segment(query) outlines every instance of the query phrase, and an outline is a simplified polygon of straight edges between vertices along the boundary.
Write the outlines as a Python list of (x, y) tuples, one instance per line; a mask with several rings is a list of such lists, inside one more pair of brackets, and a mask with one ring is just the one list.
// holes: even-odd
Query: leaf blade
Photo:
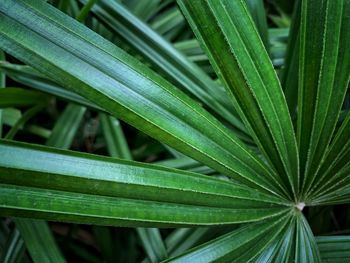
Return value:
[(282, 184), (295, 194), (298, 183), (298, 155), (296, 142), (292, 125), (285, 100), (278, 80), (271, 63), (250, 17), (243, 1), (221, 1), (219, 5), (216, 1), (179, 1), (180, 6), (199, 40), (202, 44), (214, 68), (232, 99), (234, 105), (263, 154), (270, 163), (281, 174), (286, 176), (276, 176), (279, 181), (288, 178)]
[[(48, 4), (23, 0), (19, 1), (7, 0), (0, 3), (0, 9), (5, 15), (1, 17), (1, 46), (11, 53), (16, 49), (15, 55), (40, 70), (62, 85), (92, 100), (107, 111), (134, 125), (146, 133), (203, 162), (222, 172), (248, 184), (253, 184), (272, 192), (279, 192), (265, 177), (271, 177), (268, 167), (260, 161), (227, 129), (198, 105), (170, 84), (140, 63), (113, 45), (74, 20), (60, 13)], [(9, 28), (16, 28), (15, 37), (13, 34), (15, 30), (8, 31)]]

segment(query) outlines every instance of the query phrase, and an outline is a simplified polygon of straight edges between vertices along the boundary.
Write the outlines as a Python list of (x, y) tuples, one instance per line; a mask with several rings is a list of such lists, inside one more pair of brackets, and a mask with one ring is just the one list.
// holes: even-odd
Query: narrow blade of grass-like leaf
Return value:
[(31, 108), (24, 112), (24, 113), (21, 117), (15, 124), (8, 132), (5, 136), (4, 138), (7, 139), (12, 140), (20, 129), (24, 126), (23, 125), (36, 115), (39, 112), (44, 108), (44, 105), (40, 105), (40, 104)]
[(45, 221), (29, 219), (24, 219), (16, 218), (15, 221), (16, 226), (19, 230), (29, 252), (34, 262), (66, 262), (64, 258), (56, 245), (50, 229)]
[(25, 252), (25, 246), (23, 240), (20, 235), (19, 231), (15, 228), (9, 233), (8, 239), (7, 239), (3, 249), (0, 254), (0, 258), (1, 262), (6, 263), (12, 263), (21, 262), (22, 259), (23, 261), (23, 256)]
[(78, 105), (72, 104), (68, 104), (65, 109), (60, 116), (55, 125), (49, 138), (46, 143), (47, 146), (51, 146), (64, 149), (69, 149), (70, 145), (71, 145), (78, 128), (85, 112), (86, 108)]
[(88, 0), (81, 10), (80, 11), (78, 15), (76, 16), (76, 20), (80, 22), (86, 21), (85, 20), (86, 18), (94, 4), (97, 4), (95, 3), (99, 0)]
[[(152, 21), (150, 25), (152, 28), (160, 34), (164, 36), (164, 34), (169, 41), (172, 37), (177, 35), (178, 31), (182, 29), (183, 25), (185, 24), (185, 20), (183, 16), (177, 6), (176, 5), (165, 11), (158, 16), (154, 19)], [(171, 31), (173, 31), (172, 35)]]
[(101, 113), (100, 118), (104, 136), (106, 140), (107, 148), (110, 156), (124, 159), (128, 160), (132, 160), (132, 156), (129, 148), (124, 134), (119, 121), (115, 118), (106, 114)]
[(200, 227), (202, 228), (190, 229), (177, 229), (173, 231), (176, 233), (172, 233), (171, 236), (167, 237), (165, 240), (167, 246), (168, 254), (169, 252), (169, 257), (174, 257), (184, 253), (189, 249), (200, 243), (207, 236), (213, 236), (210, 233), (213, 228), (208, 228)]
[[(3, 124), (12, 127), (21, 119), (22, 115), (21, 111), (17, 109), (13, 108), (7, 108), (3, 110)], [(23, 127), (20, 127), (20, 130), (24, 130), (30, 133), (41, 137), (45, 139), (47, 139), (51, 134), (51, 130), (44, 128), (40, 126), (29, 124), (28, 124)]]
[(185, 156), (183, 157), (176, 158), (174, 159), (164, 160), (157, 162), (153, 163), (155, 164), (168, 167), (184, 170), (201, 173), (204, 174), (211, 174), (216, 172), (212, 169), (208, 167), (204, 166), (200, 163), (192, 159)]
[(97, 105), (74, 93), (59, 86), (51, 80), (32, 68), (28, 66), (8, 63), (0, 64), (1, 71), (5, 72), (8, 77), (22, 84), (30, 87), (37, 90), (65, 99), (65, 100), (87, 106), (94, 109), (101, 110)]
[(140, 0), (132, 0), (130, 1), (126, 1), (125, 3), (126, 5), (136, 16), (144, 21), (148, 20), (157, 10), (160, 5), (162, 1), (160, 0), (138, 1)]
[(164, 244), (162, 238), (158, 229), (154, 228), (137, 228), (137, 231), (143, 245), (146, 251), (147, 255), (151, 262), (156, 263), (162, 261), (163, 259), (167, 258), (167, 252), (164, 246)]

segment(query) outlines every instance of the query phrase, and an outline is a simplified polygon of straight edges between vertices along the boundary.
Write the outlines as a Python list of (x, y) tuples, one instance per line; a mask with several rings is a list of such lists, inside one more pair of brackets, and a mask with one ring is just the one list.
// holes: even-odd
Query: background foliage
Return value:
[(208, 262), (217, 260), (223, 262), (346, 262), (350, 259), (349, 212), (349, 169), (350, 97), (349, 93), (350, 61), (350, 0), (267, 1), (163, 0), (65, 0), (49, 1), (5, 0), (0, 3), (1, 88), (0, 93), (0, 196), (0, 262), (150, 262), (171, 261)]

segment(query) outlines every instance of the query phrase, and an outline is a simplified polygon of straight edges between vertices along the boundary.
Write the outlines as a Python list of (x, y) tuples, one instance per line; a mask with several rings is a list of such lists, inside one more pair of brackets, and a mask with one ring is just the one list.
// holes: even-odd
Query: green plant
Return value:
[[(269, 56), (275, 55), (270, 48), (266, 22), (260, 22), (261, 14), (254, 16), (259, 32), (243, 0), (177, 0), (178, 4), (204, 51), (219, 79), (214, 82), (212, 69), (206, 65), (207, 74), (116, 1), (81, 1), (85, 6), (78, 14), (72, 5), (70, 12), (80, 21), (85, 20), (91, 8), (98, 20), (91, 19), (90, 26), (96, 31), (128, 50), (133, 56), (44, 1), (4, 0), (0, 2), (0, 48), (31, 67), (2, 63), (2, 71), (19, 82), (47, 93), (18, 88), (0, 89), (0, 107), (31, 106), (13, 126), (0, 143), (0, 211), (3, 216), (21, 217), (91, 224), (140, 227), (184, 227), (244, 224), (226, 234), (174, 257), (168, 261), (210, 262), (215, 260), (225, 262), (321, 262), (319, 248), (323, 258), (327, 260), (327, 244), (334, 244), (335, 257), (350, 257), (342, 252), (350, 238), (320, 238), (317, 243), (302, 210), (309, 207), (349, 203), (349, 157), (350, 115), (342, 104), (347, 93), (350, 75), (350, 0), (297, 0), (284, 64), (279, 79)], [(118, 121), (110, 116), (117, 117), (177, 151), (173, 154), (180, 156), (173, 163), (145, 164), (133, 161)], [(18, 142), (11, 140), (27, 121), (48, 105), (52, 95), (80, 104), (69, 104), (49, 136), (46, 144), (55, 148)], [(59, 149), (69, 149), (86, 107), (99, 111), (110, 155), (124, 160)], [(47, 259), (64, 261), (52, 240), (40, 248), (35, 227), (42, 227), (50, 237), (46, 222), (16, 218), (16, 223), (26, 242), (34, 245), (28, 248), (36, 261)], [(157, 229), (137, 228), (150, 260), (154, 261), (166, 259), (168, 251)], [(140, 18), (147, 17), (147, 8), (154, 9), (160, 5), (157, 0), (137, 5)], [(169, 166), (179, 168), (192, 164), (198, 173), (164, 167)], [(176, 23), (184, 23), (178, 9), (169, 9), (172, 15), (179, 17)], [(165, 23), (159, 22), (153, 26), (166, 33)], [(59, 8), (67, 10), (70, 1), (60, 1)], [(265, 12), (261, 1), (258, 9), (251, 12)], [(177, 48), (183, 48), (196, 42), (185, 42)], [(121, 37), (113, 40), (113, 32)], [(214, 172), (214, 176), (201, 175)], [(40, 251), (45, 245), (51, 248)]]

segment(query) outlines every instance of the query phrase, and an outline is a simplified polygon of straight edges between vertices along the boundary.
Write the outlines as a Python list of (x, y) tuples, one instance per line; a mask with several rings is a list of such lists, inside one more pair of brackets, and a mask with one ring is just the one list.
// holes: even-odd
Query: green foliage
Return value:
[[(83, 259), (88, 262), (127, 262), (125, 256), (118, 254), (114, 248), (125, 251), (130, 261), (157, 262), (335, 262), (348, 258), (349, 236), (327, 236), (315, 237), (313, 233), (327, 233), (327, 229), (342, 231), (339, 222), (347, 220), (348, 211), (337, 221), (333, 206), (322, 211), (324, 205), (348, 204), (350, 200), (350, 115), (349, 110), (350, 50), (350, 0), (295, 0), (294, 15), (289, 18), (290, 6), (275, 0), (268, 10), (262, 0), (203, 0), (123, 1), (101, 0), (58, 1), (2, 0), (0, 4), (0, 48), (6, 53), (0, 52), (0, 157), (0, 216), (15, 218), (1, 221), (0, 257), (3, 262), (28, 261), (30, 256), (35, 262), (62, 262)], [(292, 23), (290, 28), (269, 28), (273, 23), (280, 24), (283, 19)], [(76, 231), (85, 237), (77, 238), (85, 244), (73, 242)], [(95, 225), (88, 230), (72, 223)], [(93, 245), (95, 253), (85, 248)], [(334, 221), (337, 227), (328, 227)], [(318, 213), (325, 217), (319, 221)]]

